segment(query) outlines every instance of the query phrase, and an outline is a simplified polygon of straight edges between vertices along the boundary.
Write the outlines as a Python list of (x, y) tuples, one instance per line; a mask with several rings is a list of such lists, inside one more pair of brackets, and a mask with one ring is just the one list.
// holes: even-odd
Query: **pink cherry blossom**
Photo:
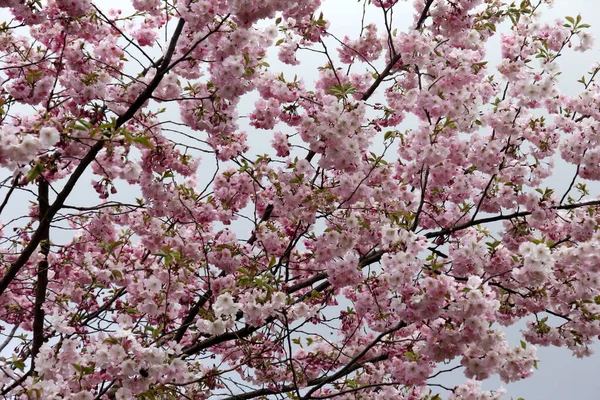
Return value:
[[(599, 64), (583, 69), (578, 92), (564, 90), (566, 78), (558, 62), (595, 46), (585, 14), (549, 22), (544, 16), (552, 1), (516, 6), (507, 1), (376, 1), (347, 6), (348, 21), (334, 18), (319, 1), (131, 0), (112, 10), (93, 0), (0, 1), (7, 21), (0, 35), (0, 164), (2, 168), (0, 306), (3, 355), (0, 360), (0, 391), (5, 398), (83, 399), (299, 397), (353, 399), (501, 399), (506, 390), (482, 390), (481, 381), (495, 376), (508, 383), (531, 377), (538, 366), (537, 346), (566, 347), (576, 357), (587, 357), (600, 332), (600, 269), (599, 196), (593, 182), (600, 180)], [(521, 343), (509, 345), (505, 330), (523, 320)], [(453, 386), (439, 385), (437, 379), (455, 368), (461, 372)], [(411, 26), (403, 26), (395, 16), (409, 14)], [(570, 171), (569, 179), (558, 183), (557, 171)]]

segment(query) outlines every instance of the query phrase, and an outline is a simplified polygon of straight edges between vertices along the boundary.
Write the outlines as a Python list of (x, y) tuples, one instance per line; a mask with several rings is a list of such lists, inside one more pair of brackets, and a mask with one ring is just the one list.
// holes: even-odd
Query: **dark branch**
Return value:
[[(286, 385), (277, 389), (263, 388), (250, 392), (231, 396), (221, 400), (246, 400), (258, 397), (284, 393), (295, 391), (297, 388), (293, 385)], [(346, 370), (345, 375), (347, 375), (363, 367), (367, 364), (374, 363), (385, 360), (389, 358), (388, 354), (383, 354), (364, 360), (365, 361), (353, 365)], [(338, 378), (331, 379), (334, 375), (338, 376), (339, 372), (335, 374), (310, 380), (307, 382), (307, 386), (322, 385), (326, 384)]]
[(418, 21), (415, 30), (420, 30), (421, 29), (423, 24), (427, 18), (428, 16), (429, 10), (433, 2), (433, 0), (427, 0), (424, 8)]
[(18, 175), (13, 178), (13, 182), (7, 194), (4, 199), (2, 204), (0, 206), (0, 214), (2, 213), (8, 202), (17, 185), (18, 185), (19, 179), (21, 176), (20, 172)]
[[(470, 227), (482, 224), (504, 220), (509, 220), (515, 218), (531, 215), (531, 211), (524, 211), (522, 212), (516, 212), (511, 214), (501, 215), (474, 220), (452, 227), (433, 232), (426, 233), (424, 236), (427, 238), (433, 238), (450, 234)], [(566, 210), (579, 208), (589, 206), (596, 206), (600, 205), (600, 200), (594, 200), (594, 201), (549, 207), (549, 209), (560, 210)]]
[(359, 360), (363, 357), (386, 336), (394, 332), (407, 326), (403, 321), (395, 326), (381, 333), (368, 345), (342, 368), (337, 372), (329, 376), (320, 383), (316, 385), (312, 388), (303, 396), (302, 400), (306, 400), (310, 399), (312, 394), (328, 383), (330, 383), (342, 377), (347, 375), (354, 370), (356, 365), (359, 364)]
[[(56, 214), (62, 207), (78, 181), (88, 167), (103, 148), (105, 143), (105, 139), (99, 139), (90, 149), (69, 178), (63, 189), (58, 195), (55, 201), (48, 209), (44, 216), (41, 220), (37, 229), (32, 236), (28, 244), (14, 263), (12, 263), (0, 281), (0, 295), (2, 295), (8, 286), (16, 276), (20, 270), (27, 262), (40, 243), (43, 239), (44, 233), (50, 226), (52, 220)], [(183, 29), (185, 22), (182, 18), (178, 23), (168, 49), (164, 57), (163, 63), (159, 68), (156, 75), (146, 88), (137, 98), (124, 114), (118, 117), (115, 124), (114, 130), (117, 130), (132, 118), (151, 96), (153, 91), (157, 88), (164, 76), (171, 68), (170, 61), (175, 51), (176, 44)]]
[(198, 300), (190, 310), (188, 314), (179, 328), (174, 338), (174, 340), (178, 343), (182, 340), (189, 326), (193, 323), (194, 319), (198, 314), (200, 310), (204, 305), (208, 301), (212, 295), (212, 290), (207, 290)]
[[(39, 261), (37, 268), (37, 273), (36, 294), (34, 308), (33, 335), (33, 340), (31, 352), (32, 368), (34, 368), (33, 364), (38, 353), (44, 341), (44, 321), (45, 313), (43, 308), (46, 298), (46, 294), (48, 282), (48, 256), (50, 248), (49, 225), (41, 232), (41, 250), (42, 260)], [(40, 220), (46, 215), (49, 205), (49, 183), (41, 176), (39, 180), (38, 197), (38, 213)]]

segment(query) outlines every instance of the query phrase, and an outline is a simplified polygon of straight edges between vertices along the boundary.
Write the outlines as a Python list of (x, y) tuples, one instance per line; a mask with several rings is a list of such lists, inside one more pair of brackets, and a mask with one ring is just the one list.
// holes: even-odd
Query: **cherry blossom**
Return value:
[[(482, 381), (496, 375), (506, 384), (535, 375), (539, 346), (567, 347), (575, 357), (591, 356), (591, 345), (600, 335), (600, 205), (593, 181), (600, 181), (599, 63), (583, 67), (579, 94), (566, 94), (558, 61), (595, 45), (585, 16), (577, 15), (550, 22), (543, 15), (553, 1), (458, 0), (364, 1), (356, 15), (355, 29), (336, 34), (343, 24), (325, 13), (320, 1), (133, 0), (117, 10), (93, 0), (0, 1), (2, 11), (11, 14), (0, 33), (0, 166), (4, 174), (0, 207), (0, 332), (2, 336), (0, 390), (5, 398), (82, 399), (219, 398), (232, 400), (288, 396), (300, 399), (502, 399), (506, 389), (482, 390)], [(522, 341), (510, 344), (504, 331), (523, 320)], [(439, 379), (454, 370), (455, 386), (441, 385)], [(393, 15), (413, 15), (411, 26), (401, 26)], [(559, 168), (572, 174), (565, 184), (554, 178)], [(495, 42), (502, 60), (495, 64), (488, 53)]]

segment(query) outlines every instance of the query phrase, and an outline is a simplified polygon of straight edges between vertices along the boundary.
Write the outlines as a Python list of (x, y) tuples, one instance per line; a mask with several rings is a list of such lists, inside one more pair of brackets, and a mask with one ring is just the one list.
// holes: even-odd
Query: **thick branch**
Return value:
[(398, 62), (402, 58), (400, 53), (394, 56), (387, 65), (385, 69), (378, 75), (376, 79), (373, 83), (363, 94), (361, 98), (362, 101), (367, 101), (373, 94), (377, 89), (382, 82), (390, 73), (392, 69)]
[(176, 333), (174, 340), (178, 343), (182, 340), (189, 326), (193, 323), (194, 319), (198, 314), (200, 310), (209, 299), (212, 295), (212, 290), (207, 290), (198, 300), (190, 310), (188, 314), (179, 328)]
[[(310, 286), (315, 283), (328, 278), (328, 274), (326, 272), (322, 272), (316, 274), (309, 278), (305, 280), (289, 286), (286, 289), (286, 293), (289, 294), (297, 292), (297, 291)], [(364, 267), (369, 265), (380, 260), (381, 256), (386, 252), (382, 250), (376, 250), (369, 253), (362, 257), (359, 262), (359, 267)]]
[(415, 30), (420, 30), (421, 29), (423, 24), (427, 18), (428, 16), (429, 10), (433, 2), (433, 0), (427, 0), (424, 8), (418, 21)]
[(211, 347), (231, 340), (240, 339), (250, 335), (277, 319), (274, 317), (268, 317), (262, 325), (258, 326), (254, 326), (246, 325), (245, 327), (233, 332), (229, 332), (212, 337), (196, 344), (183, 349), (183, 354), (188, 356), (193, 355), (203, 350)]
[(327, 272), (323, 272), (312, 276), (312, 277), (300, 282), (293, 285), (288, 286), (286, 289), (286, 293), (290, 294), (302, 289), (308, 287), (317, 282), (327, 278), (328, 276)]
[[(49, 235), (49, 225), (41, 233), (41, 250), (42, 260), (38, 262), (37, 271), (37, 275), (36, 294), (34, 308), (33, 335), (33, 340), (31, 352), (32, 368), (36, 357), (44, 341), (44, 320), (45, 314), (43, 308), (45, 301), (48, 282), (48, 256), (50, 248)], [(42, 176), (39, 180), (38, 197), (39, 208), (38, 213), (40, 220), (46, 215), (49, 205), (49, 184)]]

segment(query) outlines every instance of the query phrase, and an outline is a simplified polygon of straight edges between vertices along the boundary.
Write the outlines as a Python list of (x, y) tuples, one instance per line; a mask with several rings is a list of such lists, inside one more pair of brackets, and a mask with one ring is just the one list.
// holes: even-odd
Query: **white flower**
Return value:
[(122, 172), (121, 177), (126, 180), (134, 180), (138, 179), (142, 170), (141, 166), (138, 164), (134, 162), (130, 162), (123, 168)]
[(127, 355), (127, 354), (124, 349), (121, 345), (115, 345), (113, 346), (112, 346), (109, 352), (112, 361), (116, 364), (116, 363), (120, 363)]
[(42, 345), (38, 354), (35, 359), (35, 367), (37, 372), (41, 375), (43, 375), (49, 372), (52, 372), (56, 365), (56, 363), (52, 349), (52, 348), (47, 342)]
[(116, 396), (115, 394), (117, 400), (127, 400), (133, 398), (133, 394), (131, 390), (128, 388), (122, 387), (116, 392)]
[(72, 400), (93, 400), (94, 398), (93, 394), (90, 392), (79, 392), (71, 397)]
[(290, 312), (293, 318), (306, 318), (310, 316), (310, 309), (309, 307), (306, 303), (302, 302), (296, 304), (291, 307)]
[(132, 360), (125, 360), (121, 365), (121, 373), (126, 376), (132, 376), (136, 374), (137, 372), (136, 363)]
[(550, 261), (552, 257), (551, 251), (547, 245), (543, 243), (537, 244), (530, 242), (525, 242), (520, 245), (519, 250), (525, 259), (530, 259), (544, 263)]
[(27, 163), (35, 156), (37, 152), (42, 146), (39, 139), (30, 135), (26, 135), (22, 140), (21, 143), (15, 144), (10, 145), (9, 153), (12, 160), (18, 163)]
[(217, 298), (213, 306), (213, 309), (217, 317), (225, 316), (229, 316), (237, 313), (240, 308), (239, 304), (234, 302), (232, 297), (230, 293), (223, 293)]
[(271, 301), (271, 305), (274, 310), (278, 310), (284, 307), (286, 303), (287, 297), (285, 293), (281, 292), (277, 292), (272, 296)]
[(67, 325), (67, 322), (65, 317), (58, 314), (58, 311), (55, 311), (53, 315), (49, 318), (51, 322), (52, 326), (57, 332), (62, 334), (66, 334), (66, 335), (75, 333), (75, 329)]
[(211, 328), (211, 324), (210, 321), (204, 319), (200, 319), (196, 321), (196, 326), (199, 332), (205, 333), (209, 333)]
[(400, 236), (397, 229), (390, 226), (387, 226), (382, 229), (381, 234), (382, 232), (382, 238), (384, 245), (388, 246), (392, 246), (396, 244), (400, 239)]
[(466, 286), (467, 287), (472, 290), (476, 290), (481, 286), (483, 282), (481, 278), (477, 276), (470, 276), (468, 279)]
[(278, 36), (279, 30), (277, 26), (272, 25), (265, 29), (265, 34), (266, 32), (267, 36), (274, 39), (275, 38)]
[(525, 242), (520, 245), (519, 250), (523, 256), (523, 272), (526, 276), (531, 284), (536, 285), (540, 285), (546, 282), (551, 277), (552, 271), (552, 267), (554, 263), (553, 257), (551, 251), (545, 243), (536, 244), (529, 242)]
[(225, 333), (227, 329), (231, 329), (234, 325), (234, 321), (230, 318), (226, 322), (219, 318), (214, 321), (210, 321), (201, 319), (196, 322), (196, 326), (200, 332), (208, 333), (212, 335), (219, 335)]
[(97, 367), (104, 368), (109, 365), (110, 365), (110, 361), (109, 352), (104, 348), (101, 348), (97, 349), (94, 356)]
[(125, 314), (119, 314), (119, 315), (116, 320), (116, 321), (121, 327), (126, 328), (130, 328), (132, 325), (133, 321), (131, 317), (129, 315)]
[(60, 134), (56, 128), (52, 127), (42, 127), (39, 132), (39, 138), (43, 146), (48, 147), (53, 146), (60, 141)]
[(152, 275), (148, 279), (144, 281), (144, 285), (146, 289), (147, 290), (151, 293), (154, 294), (158, 293), (161, 290), (162, 286), (162, 282), (156, 276)]
[(218, 335), (223, 334), (226, 330), (226, 326), (223, 320), (219, 319), (216, 319), (212, 324), (211, 330), (210, 333), (214, 335)]

